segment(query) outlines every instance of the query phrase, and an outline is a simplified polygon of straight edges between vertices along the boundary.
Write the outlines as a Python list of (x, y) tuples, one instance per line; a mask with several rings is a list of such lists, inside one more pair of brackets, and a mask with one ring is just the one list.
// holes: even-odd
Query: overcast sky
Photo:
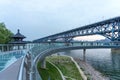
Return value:
[(6, 24), (7, 28), (11, 30), (14, 33), (16, 33), (18, 28), (19, 29), (20, 29), (22, 34), (23, 34), (28, 38), (25, 40), (32, 40), (47, 36), (53, 34), (61, 32), (75, 28), (92, 23), (115, 17), (120, 15), (120, 0), (0, 0), (0, 22), (4, 22)]

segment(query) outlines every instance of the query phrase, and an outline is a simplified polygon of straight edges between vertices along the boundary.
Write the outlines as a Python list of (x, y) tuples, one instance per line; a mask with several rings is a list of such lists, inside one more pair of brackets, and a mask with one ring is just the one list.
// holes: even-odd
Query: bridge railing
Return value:
[(120, 46), (120, 42), (72, 42), (74, 43), (70, 46)]
[[(43, 52), (47, 50), (60, 48), (67, 47), (75, 47), (79, 46), (77, 47), (82, 47), (84, 48), (90, 46), (95, 46), (93, 47), (100, 46), (109, 46), (107, 47), (114, 46), (118, 46), (116, 47), (120, 48), (120, 43), (118, 42), (73, 42), (69, 43), (34, 43), (34, 47), (32, 44), (33, 48), (30, 49), (28, 53), (29, 54), (27, 54), (24, 56), (20, 71), (19, 78), (18, 80), (26, 80), (24, 79), (29, 80), (42, 80), (40, 75), (38, 73), (37, 68), (37, 64), (36, 64), (37, 62), (36, 59), (37, 61), (36, 56), (38, 56), (40, 53), (42, 56), (42, 52)], [(27, 73), (26, 74), (26, 75), (23, 74)]]

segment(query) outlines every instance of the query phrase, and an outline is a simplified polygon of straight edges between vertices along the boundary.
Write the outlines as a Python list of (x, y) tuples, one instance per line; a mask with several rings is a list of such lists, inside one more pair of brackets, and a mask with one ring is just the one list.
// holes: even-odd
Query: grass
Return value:
[[(48, 62), (46, 62), (46, 68), (41, 68), (41, 64), (42, 63), (38, 62), (38, 65), (37, 65), (39, 73), (41, 76), (43, 80), (48, 80), (50, 77), (50, 80), (62, 80), (62, 79), (59, 72), (55, 66)], [(56, 76), (57, 76), (57, 77), (56, 78)]]
[[(47, 57), (47, 61), (49, 61), (56, 65), (61, 71), (63, 74), (63, 75), (69, 77), (67, 78), (65, 79), (67, 80), (71, 80), (72, 79), (73, 80), (83, 80), (77, 68), (74, 63), (71, 59), (71, 58), (64, 56), (51, 56), (53, 57), (49, 56), (51, 57)], [(71, 78), (71, 79), (70, 79), (70, 78)]]

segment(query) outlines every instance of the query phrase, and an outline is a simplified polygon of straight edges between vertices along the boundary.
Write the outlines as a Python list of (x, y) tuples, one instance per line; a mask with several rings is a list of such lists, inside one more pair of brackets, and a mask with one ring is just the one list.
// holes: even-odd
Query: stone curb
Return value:
[(71, 59), (75, 64), (78, 69), (78, 70), (80, 73), (83, 79), (83, 80), (87, 80), (87, 78), (83, 71), (80, 69), (80, 65), (79, 67), (78, 65), (74, 59), (72, 57), (68, 56), (66, 56), (71, 58)]

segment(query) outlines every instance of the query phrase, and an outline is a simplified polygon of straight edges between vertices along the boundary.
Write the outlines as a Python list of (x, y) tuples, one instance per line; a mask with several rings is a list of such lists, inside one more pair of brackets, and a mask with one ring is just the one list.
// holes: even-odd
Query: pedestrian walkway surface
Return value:
[(19, 72), (21, 61), (22, 63), (22, 58), (19, 59), (14, 63), (7, 68), (1, 72), (0, 73), (0, 80), (17, 80)]

